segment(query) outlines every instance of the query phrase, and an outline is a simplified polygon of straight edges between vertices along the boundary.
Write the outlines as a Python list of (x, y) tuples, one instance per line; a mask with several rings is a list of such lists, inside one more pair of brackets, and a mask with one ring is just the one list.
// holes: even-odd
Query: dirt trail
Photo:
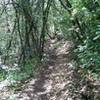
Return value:
[(81, 77), (74, 69), (74, 67), (71, 63), (73, 62), (73, 56), (74, 58), (73, 51), (73, 47), (74, 47), (72, 42), (68, 41), (64, 41), (62, 40), (58, 42), (55, 40), (49, 40), (45, 47), (45, 53), (46, 53), (44, 58), (43, 63), (41, 67), (41, 71), (40, 72), (37, 79), (32, 79), (26, 84), (25, 85), (23, 90), (21, 91), (17, 91), (19, 92), (15, 94), (15, 98), (17, 98), (13, 100), (93, 100), (95, 99), (91, 99), (90, 93), (89, 95), (85, 94), (79, 93), (79, 89), (80, 90), (83, 88), (80, 83)]
[[(53, 41), (48, 41), (47, 45), (46, 43), (45, 54), (46, 52), (45, 60), (42, 62), (44, 62), (40, 73), (38, 77), (39, 78), (35, 80), (33, 79), (26, 85), (24, 90), (20, 93), (18, 95), (17, 99), (20, 100), (64, 100), (64, 96), (63, 95), (65, 95), (66, 98), (66, 94), (69, 96), (69, 99), (67, 100), (71, 100), (70, 96), (67, 93), (65, 94), (59, 92), (64, 89), (66, 85), (71, 83), (71, 77), (73, 77), (69, 75), (73, 73), (73, 71), (71, 71), (71, 69), (68, 64), (69, 64), (69, 63), (72, 59), (71, 55), (71, 51), (73, 47), (73, 46), (72, 42), (66, 41), (68, 42), (63, 41), (63, 40), (59, 42), (55, 41), (57, 40), (51, 40)], [(63, 97), (60, 98), (58, 97), (62, 96), (63, 96)], [(68, 90), (67, 92), (69, 92)]]

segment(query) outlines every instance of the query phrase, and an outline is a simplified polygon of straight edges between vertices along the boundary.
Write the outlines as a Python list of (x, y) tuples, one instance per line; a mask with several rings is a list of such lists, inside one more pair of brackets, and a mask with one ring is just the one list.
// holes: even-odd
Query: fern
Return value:
[(96, 40), (100, 39), (100, 23), (98, 26), (97, 24), (96, 35), (93, 39), (94, 40)]

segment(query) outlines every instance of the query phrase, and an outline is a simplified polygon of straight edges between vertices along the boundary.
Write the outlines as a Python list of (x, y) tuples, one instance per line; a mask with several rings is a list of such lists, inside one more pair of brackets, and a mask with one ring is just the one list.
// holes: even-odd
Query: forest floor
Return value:
[[(93, 80), (85, 77), (83, 79), (83, 75), (81, 70), (79, 71), (75, 70), (75, 65), (74, 67), (75, 61), (75, 57), (73, 52), (74, 46), (72, 42), (70, 41), (63, 41), (65, 40), (58, 41), (55, 39), (53, 40), (48, 40), (48, 41), (45, 46), (45, 56), (38, 75), (36, 79), (31, 78), (26, 82), (23, 84), (22, 89), (15, 92), (13, 91), (9, 90), (1, 92), (2, 96), (2, 99), (0, 99), (1, 100), (100, 100), (100, 98), (98, 99), (95, 97), (99, 96), (100, 92), (99, 94), (100, 91), (97, 91), (96, 92), (97, 88), (100, 90), (100, 89), (99, 85), (94, 86)], [(12, 93), (14, 92), (14, 94)], [(12, 94), (12, 98), (11, 96)]]

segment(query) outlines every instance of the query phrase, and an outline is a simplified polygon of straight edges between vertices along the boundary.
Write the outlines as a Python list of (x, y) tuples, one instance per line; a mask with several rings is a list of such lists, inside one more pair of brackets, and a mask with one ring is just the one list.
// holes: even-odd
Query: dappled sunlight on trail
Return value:
[[(10, 98), (13, 97), (14, 99), (15, 100), (93, 100), (91, 99), (83, 99), (87, 97), (84, 96), (91, 98), (93, 94), (92, 90), (90, 90), (89, 91), (87, 95), (82, 94), (82, 91), (84, 92), (86, 90), (81, 90), (84, 88), (83, 87), (87, 88), (88, 87), (85, 82), (84, 86), (81, 83), (81, 76), (75, 69), (73, 64), (74, 62), (73, 55), (73, 50), (74, 46), (72, 42), (70, 41), (66, 41), (62, 40), (58, 42), (57, 42), (54, 40), (48, 40), (48, 41), (45, 45), (45, 54), (41, 67), (40, 71), (36, 79), (31, 79), (26, 83), (24, 85), (22, 89), (22, 90), (17, 91), (13, 94), (9, 94), (11, 95), (6, 98)], [(7, 99), (1, 99), (4, 100), (9, 100)], [(2, 95), (4, 95), (3, 93)], [(90, 92), (91, 91), (91, 94)]]

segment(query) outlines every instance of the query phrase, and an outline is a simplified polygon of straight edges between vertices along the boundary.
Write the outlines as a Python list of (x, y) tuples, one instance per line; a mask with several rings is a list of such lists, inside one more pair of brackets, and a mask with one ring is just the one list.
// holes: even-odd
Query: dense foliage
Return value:
[[(79, 64), (88, 71), (89, 70), (95, 73), (99, 74), (100, 70), (100, 43), (99, 45), (100, 39), (100, 1), (98, 0), (4, 0), (0, 0), (0, 23), (1, 21), (0, 28), (0, 53), (2, 62), (3, 62), (7, 65), (14, 66), (15, 62), (22, 69), (20, 70), (24, 70), (26, 74), (30, 75), (33, 68), (32, 64), (31, 66), (30, 64), (34, 62), (34, 66), (37, 66), (37, 63), (43, 58), (44, 50), (44, 45), (47, 37), (50, 37), (49, 38), (56, 32), (63, 34), (66, 40), (67, 39), (71, 40), (76, 43), (75, 44), (76, 46), (75, 51), (77, 54), (79, 60)], [(3, 74), (1, 69), (0, 68), (0, 78), (2, 76), (1, 74)], [(28, 70), (29, 72), (26, 71)], [(16, 77), (15, 73), (14, 74)]]

